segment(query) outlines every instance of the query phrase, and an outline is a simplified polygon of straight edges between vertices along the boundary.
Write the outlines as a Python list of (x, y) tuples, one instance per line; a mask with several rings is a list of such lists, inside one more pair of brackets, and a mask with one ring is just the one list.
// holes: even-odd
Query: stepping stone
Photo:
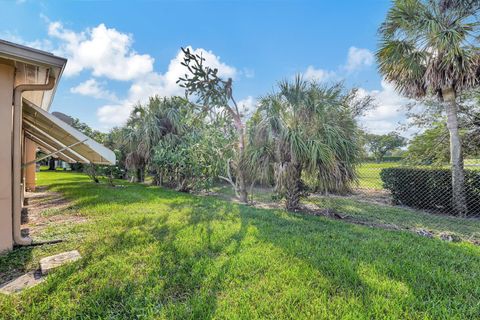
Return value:
[(21, 276), (15, 279), (0, 286), (0, 293), (7, 294), (13, 294), (34, 286), (42, 282), (43, 280), (37, 271), (32, 271)]
[(40, 261), (40, 266), (41, 274), (44, 275), (48, 274), (51, 270), (60, 266), (67, 263), (75, 261), (81, 258), (81, 256), (77, 250), (74, 250), (43, 258)]

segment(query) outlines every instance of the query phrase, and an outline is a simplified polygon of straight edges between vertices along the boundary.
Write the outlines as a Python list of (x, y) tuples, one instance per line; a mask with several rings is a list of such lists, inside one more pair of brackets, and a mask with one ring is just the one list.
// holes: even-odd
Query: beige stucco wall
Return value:
[[(35, 191), (36, 168), (35, 162), (25, 167), (24, 169), (26, 189), (28, 191)], [(36, 151), (37, 147), (36, 143), (29, 139), (25, 137), (24, 150), (24, 163), (28, 163), (33, 162), (36, 158)]]
[(0, 151), (0, 239), (0, 252), (11, 250), (13, 246), (12, 231), (12, 179), (11, 146), (12, 114), (12, 99), (14, 83), (14, 67), (10, 65), (4, 64), (0, 63)]

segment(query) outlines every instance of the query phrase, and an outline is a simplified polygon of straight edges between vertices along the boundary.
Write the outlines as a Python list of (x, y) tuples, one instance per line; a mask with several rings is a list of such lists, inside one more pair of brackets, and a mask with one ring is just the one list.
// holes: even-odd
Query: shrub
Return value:
[[(425, 209), (451, 214), (454, 212), (453, 207), (453, 203), (451, 170), (447, 169), (430, 169), (408, 168), (384, 168), (380, 174), (384, 188), (390, 190), (395, 204), (405, 205), (416, 208)], [(480, 171), (470, 170), (465, 170), (465, 190), (469, 215), (474, 215), (480, 211)]]

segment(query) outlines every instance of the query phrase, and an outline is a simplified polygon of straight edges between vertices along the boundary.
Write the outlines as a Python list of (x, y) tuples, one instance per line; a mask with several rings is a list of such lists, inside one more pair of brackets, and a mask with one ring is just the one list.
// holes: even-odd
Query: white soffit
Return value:
[[(55, 86), (52, 90), (39, 92), (26, 92), (27, 97), (46, 110), (50, 108), (54, 95), (67, 61), (67, 59), (53, 55), (51, 53), (25, 46), (0, 39), (0, 58), (13, 61), (16, 69), (16, 76), (17, 80), (16, 85), (22, 84), (41, 83), (47, 83), (49, 75), (53, 75), (56, 80)], [(32, 72), (26, 72), (34, 67), (36, 70), (32, 78)], [(36, 97), (40, 99), (32, 99)]]

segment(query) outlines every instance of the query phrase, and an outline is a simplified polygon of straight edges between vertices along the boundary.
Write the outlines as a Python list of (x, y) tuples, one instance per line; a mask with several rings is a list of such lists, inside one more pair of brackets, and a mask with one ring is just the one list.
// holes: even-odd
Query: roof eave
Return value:
[[(49, 110), (53, 101), (58, 85), (60, 79), (63, 74), (67, 61), (67, 58), (60, 57), (48, 52), (32, 48), (0, 39), (0, 57), (11, 60), (33, 65), (37, 65), (46, 68), (54, 68), (58, 70), (58, 74), (56, 76), (56, 82), (47, 105), (47, 110)], [(48, 81), (48, 77), (44, 80)]]
[(41, 65), (45, 67), (54, 67), (59, 68), (63, 71), (67, 61), (67, 59), (60, 57), (54, 55), (48, 52), (13, 43), (5, 40), (0, 39), (0, 56), (10, 59), (32, 64), (37, 64)]

